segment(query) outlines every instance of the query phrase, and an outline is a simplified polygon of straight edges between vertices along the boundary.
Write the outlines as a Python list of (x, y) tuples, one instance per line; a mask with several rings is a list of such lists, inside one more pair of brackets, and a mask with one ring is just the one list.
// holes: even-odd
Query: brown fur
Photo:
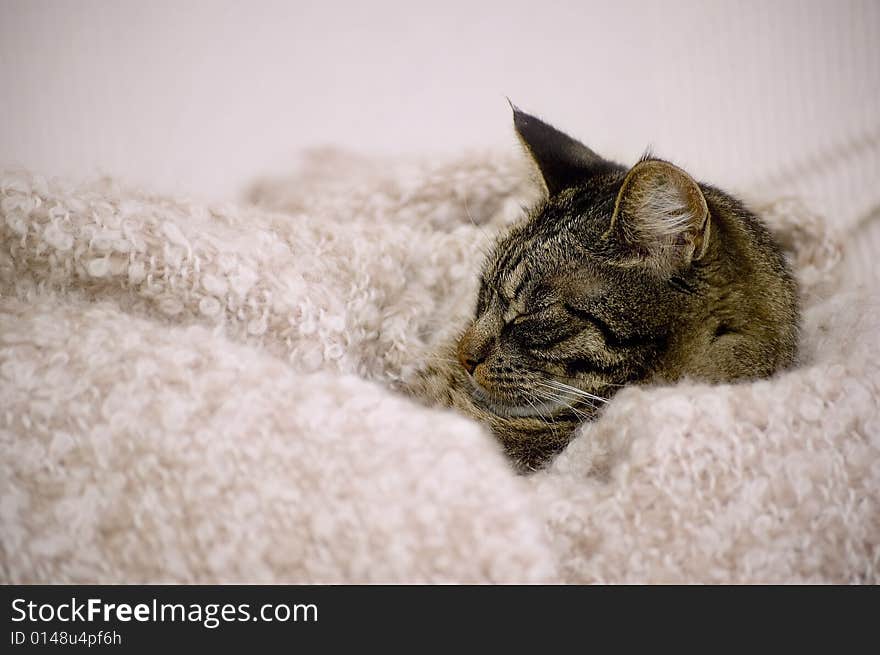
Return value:
[(484, 267), (475, 315), (456, 343), (450, 343), (423, 370), (412, 390), (420, 397), (457, 408), (487, 423), (520, 468), (536, 468), (567, 444), (578, 424), (595, 416), (602, 403), (627, 384), (675, 381), (687, 377), (716, 383), (765, 377), (793, 363), (796, 357), (798, 312), (796, 287), (783, 256), (761, 221), (734, 198), (708, 185), (696, 183), (684, 170), (649, 156), (628, 169), (601, 158), (581, 144), (539, 120), (514, 109), (516, 131), (542, 175), (549, 196), (498, 240)]

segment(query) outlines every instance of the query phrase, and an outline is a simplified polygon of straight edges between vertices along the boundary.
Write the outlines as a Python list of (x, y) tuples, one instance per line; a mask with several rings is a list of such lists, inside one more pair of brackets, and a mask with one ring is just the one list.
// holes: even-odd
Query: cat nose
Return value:
[(458, 360), (469, 374), (473, 374), (477, 366), (486, 360), (489, 351), (488, 342), (480, 343), (478, 339), (475, 339), (473, 334), (470, 330), (462, 338), (459, 342), (457, 352)]
[(463, 353), (460, 350), (458, 357), (462, 365), (469, 374), (473, 374), (476, 367), (486, 359), (484, 358), (479, 360), (470, 356), (469, 354)]

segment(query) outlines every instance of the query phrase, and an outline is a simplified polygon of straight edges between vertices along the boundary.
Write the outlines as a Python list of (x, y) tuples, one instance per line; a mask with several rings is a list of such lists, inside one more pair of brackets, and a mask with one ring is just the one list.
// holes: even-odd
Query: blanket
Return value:
[(470, 312), (481, 258), (496, 233), (540, 192), (521, 160), (492, 153), (473, 153), (442, 161), (377, 160), (325, 150), (308, 155), (296, 177), (263, 180), (252, 186), (246, 203), (211, 206), (128, 188), (109, 178), (78, 187), (19, 171), (0, 174), (0, 577), (4, 583), (429, 583), (816, 582), (876, 583), (880, 574), (880, 354), (875, 347), (880, 301), (873, 287), (840, 280), (849, 233), (838, 233), (794, 199), (751, 199), (789, 252), (804, 294), (800, 364), (768, 380), (719, 387), (693, 383), (624, 389), (545, 470), (526, 476), (516, 474), (485, 427), (451, 411), (425, 407), (398, 391), (430, 350), (459, 330)]

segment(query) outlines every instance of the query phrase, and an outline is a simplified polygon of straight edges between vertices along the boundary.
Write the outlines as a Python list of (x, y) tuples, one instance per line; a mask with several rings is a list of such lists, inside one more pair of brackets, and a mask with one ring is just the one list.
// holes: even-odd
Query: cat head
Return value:
[(458, 343), (458, 359), (471, 378), (475, 399), (483, 406), (501, 416), (534, 416), (575, 410), (592, 396), (607, 396), (617, 387), (644, 377), (664, 350), (672, 329), (687, 304), (689, 272), (705, 258), (710, 244), (710, 212), (701, 188), (685, 171), (665, 161), (646, 156), (629, 169), (601, 157), (583, 144), (538, 119), (514, 108), (514, 125), (521, 142), (534, 163), (547, 190), (547, 198), (497, 242), (483, 269), (474, 320)]
[(523, 146), (537, 168), (551, 201), (564, 194), (570, 197), (583, 187), (603, 185), (616, 196), (603, 239), (608, 250), (616, 247), (619, 265), (641, 265), (653, 268), (659, 273), (669, 275), (703, 256), (708, 245), (710, 228), (708, 206), (699, 185), (684, 171), (671, 163), (646, 155), (622, 177), (624, 167), (602, 158), (582, 143), (512, 105), (516, 132)]

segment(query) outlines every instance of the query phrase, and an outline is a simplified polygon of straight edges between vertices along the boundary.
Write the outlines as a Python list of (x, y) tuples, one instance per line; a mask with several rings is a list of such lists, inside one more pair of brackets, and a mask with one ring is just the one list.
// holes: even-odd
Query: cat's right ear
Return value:
[(539, 170), (549, 195), (553, 196), (563, 189), (576, 185), (584, 181), (597, 166), (605, 161), (586, 146), (539, 119), (524, 112), (510, 102), (513, 112), (514, 126), (518, 136)]

